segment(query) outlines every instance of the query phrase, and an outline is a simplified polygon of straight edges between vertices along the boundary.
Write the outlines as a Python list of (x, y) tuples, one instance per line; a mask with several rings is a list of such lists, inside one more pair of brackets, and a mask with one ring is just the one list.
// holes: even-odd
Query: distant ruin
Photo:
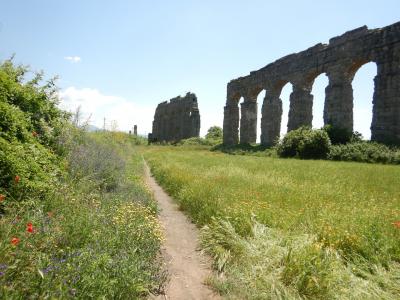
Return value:
[[(329, 44), (318, 44), (304, 51), (286, 56), (246, 76), (228, 82), (226, 104), (224, 108), (223, 141), (225, 145), (234, 145), (239, 143), (256, 143), (257, 127), (257, 96), (263, 90), (267, 91), (262, 105), (261, 128), (261, 144), (271, 146), (276, 142), (280, 135), (282, 112), (282, 103), (280, 96), (282, 88), (289, 82), (293, 85), (293, 90), (290, 96), (290, 107), (287, 126), (289, 131), (304, 126), (312, 126), (312, 115), (313, 97), (311, 91), (315, 78), (325, 72), (329, 80), (329, 84), (325, 90), (324, 123), (343, 128), (353, 131), (353, 96), (352, 81), (357, 70), (363, 65), (369, 62), (375, 62), (377, 66), (377, 75), (374, 80), (375, 84), (373, 99), (373, 114), (371, 128), (371, 140), (381, 142), (400, 143), (400, 22), (380, 29), (369, 30), (366, 26), (347, 32), (340, 36), (330, 39)], [(242, 97), (240, 125), (240, 140), (239, 137), (239, 102)]]
[(153, 123), (152, 132), (149, 136), (149, 142), (175, 142), (192, 137), (198, 137), (200, 132), (200, 117), (196, 95), (193, 93), (188, 93), (183, 97), (179, 96), (159, 104), (156, 109)]

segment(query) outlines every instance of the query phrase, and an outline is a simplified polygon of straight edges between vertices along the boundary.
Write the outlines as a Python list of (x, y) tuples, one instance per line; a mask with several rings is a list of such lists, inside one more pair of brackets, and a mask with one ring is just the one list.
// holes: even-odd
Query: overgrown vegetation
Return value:
[(100, 132), (90, 134), (72, 125), (68, 116), (57, 108), (57, 95), (53, 80), (41, 85), (42, 74), (35, 76), (33, 80), (27, 82), (24, 78), (28, 68), (22, 66), (16, 67), (9, 60), (0, 65), (0, 293), (1, 299), (52, 298), (131, 298), (145, 297), (151, 292), (160, 291), (165, 281), (165, 276), (159, 256), (161, 233), (156, 218), (156, 205), (142, 181), (142, 161), (139, 155), (134, 155), (133, 145), (139, 142), (136, 138), (122, 133)]
[(304, 159), (321, 159), (326, 158), (330, 150), (331, 142), (327, 133), (323, 130), (313, 130), (309, 128), (305, 127), (301, 127), (301, 128), (288, 132), (280, 142), (277, 146), (277, 152), (280, 157), (296, 157)]
[(257, 144), (240, 144), (233, 146), (226, 146), (222, 144), (215, 145), (210, 149), (213, 151), (219, 151), (230, 154), (237, 155), (248, 155), (266, 157), (298, 158), (303, 159), (325, 159), (339, 161), (351, 161), (371, 163), (396, 164), (400, 164), (400, 149), (393, 146), (388, 146), (379, 143), (363, 140), (361, 134), (357, 132), (351, 133), (344, 129), (332, 127), (328, 125), (320, 129), (313, 129), (306, 127), (302, 127), (296, 130), (291, 131), (282, 138), (275, 147), (270, 148)]
[(342, 128), (335, 126), (330, 125), (326, 125), (321, 129), (324, 130), (328, 135), (330, 140), (333, 145), (344, 144), (346, 144), (352, 142), (360, 142), (362, 141), (362, 137), (361, 133), (357, 132), (353, 132), (346, 129), (347, 128)]
[(358, 132), (353, 133), (341, 128), (336, 128), (329, 125), (320, 130), (304, 127), (288, 132), (275, 148), (279, 157), (295, 157), (303, 159), (324, 159), (373, 163), (399, 164), (400, 150), (396, 148), (391, 148), (385, 145), (374, 142), (367, 141), (363, 141), (361, 136)]
[(180, 205), (202, 229), (202, 247), (213, 256), (215, 268), (221, 273), (209, 280), (213, 287), (231, 299), (398, 299), (400, 295), (400, 192), (399, 187), (400, 170), (397, 166), (364, 164), (318, 160), (314, 161), (245, 156), (231, 156), (216, 152), (193, 150), (182, 147), (152, 147), (144, 149), (145, 155), (159, 183), (178, 201)]
[(333, 145), (330, 150), (328, 158), (332, 160), (349, 161), (354, 161), (372, 163), (396, 164), (400, 164), (400, 149), (392, 148), (387, 147), (389, 146), (373, 142), (362, 141), (358, 142), (349, 143), (344, 145)]

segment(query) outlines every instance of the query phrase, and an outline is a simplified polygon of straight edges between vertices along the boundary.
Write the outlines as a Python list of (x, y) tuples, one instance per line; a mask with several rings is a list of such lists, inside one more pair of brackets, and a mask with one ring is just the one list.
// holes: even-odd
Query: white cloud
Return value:
[(118, 125), (118, 129), (125, 131), (131, 130), (135, 124), (138, 125), (138, 133), (143, 135), (151, 132), (152, 123), (155, 107), (139, 105), (122, 97), (107, 95), (105, 95), (96, 89), (88, 88), (79, 89), (72, 86), (61, 91), (59, 94), (61, 101), (60, 108), (74, 113), (78, 107), (80, 107), (83, 120), (89, 119), (89, 124), (93, 125), (100, 128), (103, 128), (104, 117), (106, 120), (106, 126), (110, 126), (112, 121), (116, 121)]
[(77, 63), (81, 61), (81, 57), (77, 56), (67, 56), (65, 57), (64, 58), (64, 59), (69, 61), (73, 63)]

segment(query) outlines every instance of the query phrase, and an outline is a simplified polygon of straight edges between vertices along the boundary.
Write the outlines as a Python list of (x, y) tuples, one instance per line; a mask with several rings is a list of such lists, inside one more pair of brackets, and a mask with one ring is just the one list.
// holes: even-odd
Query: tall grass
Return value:
[(157, 179), (178, 201), (181, 206), (203, 230), (203, 245), (215, 258), (215, 267), (224, 274), (213, 279), (212, 283), (217, 289), (233, 298), (248, 299), (304, 298), (322, 299), (377, 299), (395, 299), (400, 297), (400, 224), (400, 169), (394, 166), (322, 161), (310, 161), (244, 156), (232, 156), (204, 151), (197, 151), (181, 148), (151, 147), (145, 149), (145, 155)]

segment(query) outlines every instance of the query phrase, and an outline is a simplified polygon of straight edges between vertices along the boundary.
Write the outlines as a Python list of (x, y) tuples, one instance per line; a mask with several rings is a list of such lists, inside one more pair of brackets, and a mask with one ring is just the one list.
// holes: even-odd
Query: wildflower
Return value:
[(0, 202), (4, 201), (5, 200), (6, 196), (2, 194), (0, 194)]
[(38, 135), (39, 134), (35, 131), (33, 131), (32, 134), (33, 137), (37, 137)]
[(19, 244), (20, 240), (19, 238), (15, 237), (14, 236), (11, 240), (11, 244), (15, 246)]
[(20, 180), (20, 176), (16, 175), (14, 179), (15, 183), (19, 183)]
[(400, 230), (400, 220), (398, 221), (396, 221), (392, 223), (394, 227), (399, 228)]
[(34, 232), (33, 225), (30, 221), (27, 225), (27, 232), (33, 233)]
[(47, 216), (50, 218), (52, 218), (54, 214), (54, 212), (50, 211), (48, 213), (47, 211)]

